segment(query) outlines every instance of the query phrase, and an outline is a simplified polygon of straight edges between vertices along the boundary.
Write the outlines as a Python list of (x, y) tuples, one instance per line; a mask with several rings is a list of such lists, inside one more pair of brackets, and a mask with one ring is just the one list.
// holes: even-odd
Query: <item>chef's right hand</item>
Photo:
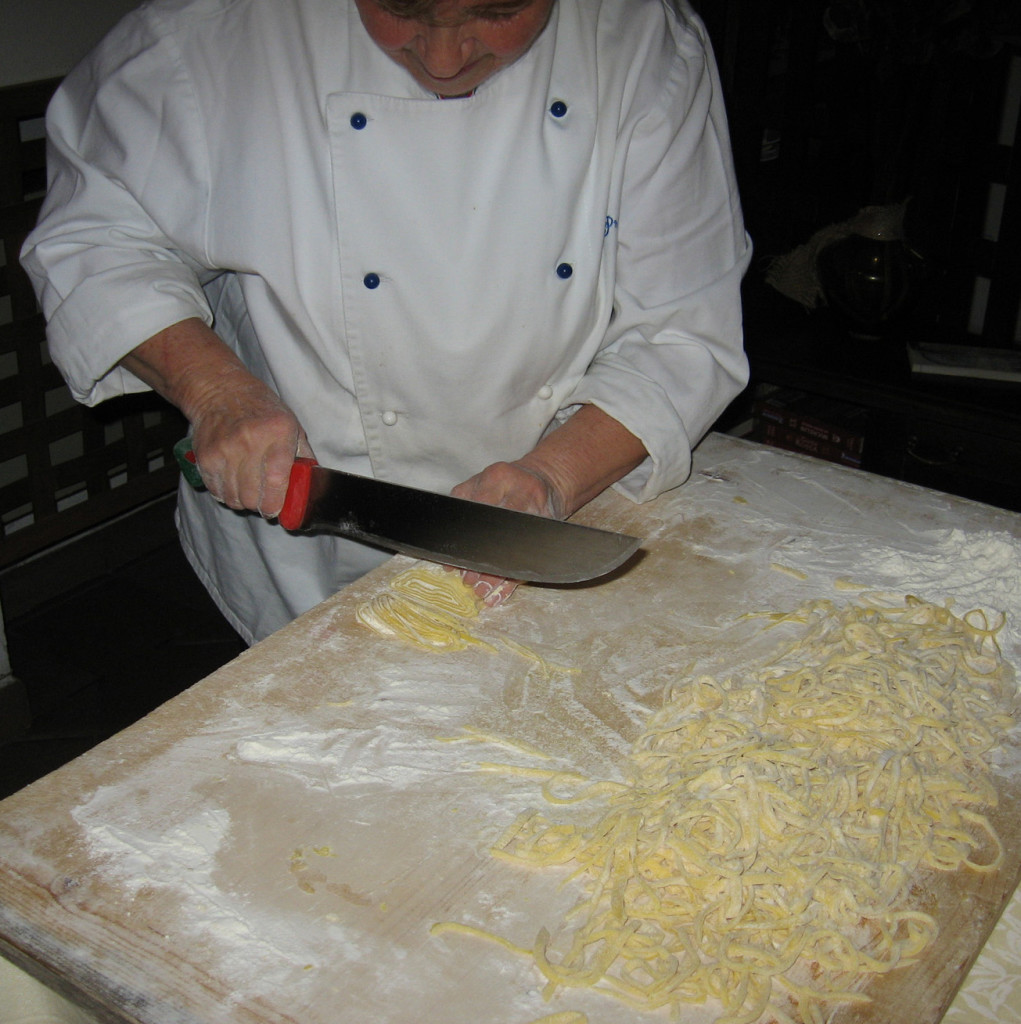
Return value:
[(192, 445), (197, 465), (207, 489), (214, 498), (233, 509), (246, 509), (257, 512), (265, 518), (274, 518), (283, 507), (292, 464), (297, 456), (315, 457), (304, 431), (290, 409), (262, 382), (253, 377), (248, 381), (234, 380), (229, 391), (220, 395), (191, 421)]
[(234, 509), (247, 509), (272, 519), (283, 507), (292, 464), (296, 456), (314, 457), (305, 433), (294, 414), (264, 382), (252, 374), (233, 351), (199, 318), (190, 318), (166, 328), (140, 344), (120, 360), (122, 365), (179, 408), (191, 424), (192, 446), (198, 468), (211, 496)]

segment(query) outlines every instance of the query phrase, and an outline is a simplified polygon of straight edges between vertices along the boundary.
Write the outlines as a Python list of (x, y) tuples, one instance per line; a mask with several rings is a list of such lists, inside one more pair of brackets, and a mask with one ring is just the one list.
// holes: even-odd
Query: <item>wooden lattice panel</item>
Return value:
[(47, 354), (44, 322), (29, 282), (17, 260), (22, 243), (35, 222), (45, 182), (45, 146), (41, 120), (57, 79), (0, 88), (0, 527), (3, 536), (0, 565), (8, 565), (175, 488), (178, 475), (170, 449), (186, 428), (182, 416), (155, 395), (128, 396), (91, 409), (76, 404)]

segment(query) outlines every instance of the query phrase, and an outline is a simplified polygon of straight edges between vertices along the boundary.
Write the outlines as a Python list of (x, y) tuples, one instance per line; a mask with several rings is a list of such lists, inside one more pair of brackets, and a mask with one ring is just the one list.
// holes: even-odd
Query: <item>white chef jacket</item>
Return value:
[[(643, 501), (686, 480), (692, 447), (748, 377), (741, 337), (739, 285), (750, 256), (733, 175), (720, 84), (702, 26), (689, 9), (664, 0), (559, 0), (533, 48), (466, 98), (438, 101), (371, 42), (351, 0), (153, 0), (128, 16), (61, 86), (48, 111), (50, 187), (41, 217), (22, 254), (46, 314), (51, 353), (78, 399), (89, 404), (145, 386), (116, 361), (159, 330), (189, 317), (201, 316), (296, 413), (321, 464), (443, 492), (494, 462), (518, 458), (582, 403), (596, 404), (642, 440), (650, 456), (618, 486), (633, 499)], [(292, 535), (253, 514), (234, 512), (184, 487), (179, 499), (179, 526), (187, 555), (230, 620), (249, 641), (263, 637), (380, 561), (386, 554), (339, 538)]]

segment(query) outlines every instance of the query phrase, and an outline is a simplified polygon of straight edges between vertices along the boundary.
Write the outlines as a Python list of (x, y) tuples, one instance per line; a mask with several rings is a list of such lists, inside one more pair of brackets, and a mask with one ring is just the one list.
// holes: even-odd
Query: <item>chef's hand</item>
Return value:
[[(457, 497), (552, 518), (562, 518), (558, 515), (559, 501), (552, 484), (538, 473), (528, 469), (518, 463), (499, 462), (492, 465), (454, 488), (451, 493)], [(519, 582), (463, 569), (461, 578), (487, 607), (495, 607), (507, 599), (517, 587)]]
[(192, 448), (206, 488), (215, 499), (235, 510), (248, 509), (268, 518), (275, 517), (283, 507), (291, 468), (296, 456), (314, 457), (304, 432), (294, 415), (272, 391), (254, 377), (249, 382), (239, 380), (206, 405), (191, 423)]
[[(648, 455), (642, 442), (619, 422), (595, 405), (583, 405), (560, 426), (545, 436), (532, 451), (511, 463), (501, 462), (490, 466), (455, 488), (452, 493), (457, 496), (557, 519), (566, 519), (593, 498), (639, 465)], [(466, 571), (462, 576), (489, 607), (498, 604), (513, 592), (517, 583)]]
[(280, 512), (285, 498), (291, 466), (296, 456), (313, 456), (307, 437), (293, 413), (266, 384), (251, 374), (232, 350), (200, 319), (189, 319), (167, 328), (135, 348), (120, 363), (179, 408), (189, 421), (195, 459), (209, 493), (217, 500), (235, 509), (248, 509), (271, 519)]

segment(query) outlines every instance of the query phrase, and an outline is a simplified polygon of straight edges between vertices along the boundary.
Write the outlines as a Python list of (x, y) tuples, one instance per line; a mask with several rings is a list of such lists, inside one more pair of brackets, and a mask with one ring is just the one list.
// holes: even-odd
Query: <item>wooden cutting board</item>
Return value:
[[(1012, 615), (1003, 642), (1014, 664), (1021, 662), (1021, 516), (728, 438), (713, 436), (700, 448), (691, 482), (643, 507), (610, 494), (586, 511), (582, 521), (645, 536), (641, 559), (610, 580), (567, 588), (521, 587), (509, 604), (485, 615), (478, 628), (496, 648), (435, 655), (385, 640), (357, 624), (353, 610), (410, 561), (397, 558), (81, 759), (0, 804), (0, 949), (112, 1019), (168, 1024), (228, 1022), (526, 1024), (558, 1010), (582, 1010), (591, 1024), (641, 1024), (666, 1018), (632, 1012), (601, 995), (567, 992), (544, 1003), (541, 979), (527, 961), (493, 944), (457, 935), (430, 936), (435, 921), (471, 923), (528, 946), (541, 926), (555, 927), (578, 894), (560, 871), (526, 872), (489, 857), (488, 849), (518, 814), (543, 805), (534, 780), (478, 770), (482, 761), (535, 765), (534, 747), (556, 764), (612, 779), (670, 679), (700, 666), (726, 672), (765, 654), (764, 640), (743, 613), (793, 608), (809, 597), (848, 599), (835, 580), (1006, 610)], [(926, 898), (941, 920), (941, 937), (922, 962), (873, 984), (871, 1006), (837, 1011), (838, 1024), (936, 1024), (1016, 885), (1021, 867), (1021, 787), (1015, 775), (1003, 774), (996, 817), (1010, 861), (995, 875), (926, 878)], [(503, 636), (574, 672), (549, 672), (499, 643)], [(711, 1011), (695, 1007), (685, 1024), (711, 1020)]]

